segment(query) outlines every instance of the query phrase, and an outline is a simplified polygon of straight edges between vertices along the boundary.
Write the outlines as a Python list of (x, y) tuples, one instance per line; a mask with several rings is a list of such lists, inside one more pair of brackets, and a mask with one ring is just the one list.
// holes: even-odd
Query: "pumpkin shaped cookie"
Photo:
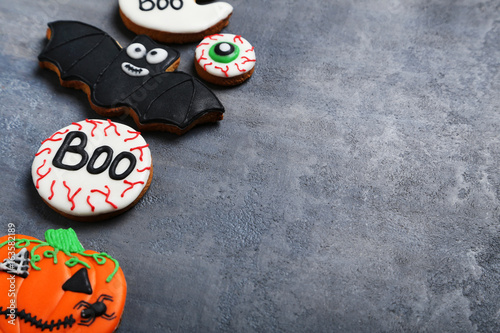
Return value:
[(68, 229), (48, 230), (45, 234), (45, 241), (22, 235), (7, 235), (0, 239), (0, 275), (0, 331), (6, 333), (20, 333), (48, 331), (53, 332), (114, 332), (119, 325), (126, 298), (126, 283), (124, 275), (117, 261), (107, 254), (84, 249), (72, 228)]

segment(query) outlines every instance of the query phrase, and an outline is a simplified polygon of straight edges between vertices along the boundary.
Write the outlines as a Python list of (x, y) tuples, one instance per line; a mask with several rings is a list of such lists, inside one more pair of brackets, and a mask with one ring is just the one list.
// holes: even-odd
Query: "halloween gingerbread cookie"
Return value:
[(151, 154), (147, 144), (140, 133), (125, 125), (113, 122), (109, 120), (88, 119), (71, 125), (57, 131), (44, 141), (35, 156), (32, 166), (32, 176), (34, 184), (40, 196), (49, 206), (66, 217), (82, 221), (97, 221), (117, 215), (132, 207), (146, 192), (151, 182), (153, 171)]
[(92, 108), (102, 116), (109, 117), (130, 114), (140, 130), (162, 130), (182, 134), (198, 124), (222, 120), (224, 109), (217, 97), (202, 83), (188, 74), (181, 72), (174, 72), (179, 62), (179, 54), (176, 50), (156, 43), (146, 36), (138, 36), (124, 49), (108, 34), (97, 28), (84, 23), (73, 21), (57, 21), (48, 24), (47, 37), (49, 41), (39, 56), (39, 63), (42, 68), (48, 68), (58, 74), (61, 85), (83, 90), (87, 95)]
[(248, 79), (253, 74), (256, 60), (254, 48), (248, 41), (239, 35), (229, 34), (216, 34), (206, 37), (197, 47), (195, 53), (195, 67), (198, 74), (201, 78), (209, 82), (220, 85), (236, 85), (241, 83)]
[(124, 23), (127, 28), (137, 34), (145, 34), (158, 41), (169, 43), (177, 43), (198, 42), (206, 36), (221, 31), (228, 23), (233, 10), (232, 6), (224, 2), (218, 2), (202, 5), (197, 4), (195, 0), (118, 0), (119, 4), (120, 14)]
[(0, 283), (0, 331), (4, 333), (58, 332), (114, 332), (119, 325), (126, 300), (127, 287), (125, 278), (117, 260), (107, 254), (84, 249), (72, 229), (50, 230), (45, 233), (45, 242), (29, 236), (11, 234), (0, 238)]

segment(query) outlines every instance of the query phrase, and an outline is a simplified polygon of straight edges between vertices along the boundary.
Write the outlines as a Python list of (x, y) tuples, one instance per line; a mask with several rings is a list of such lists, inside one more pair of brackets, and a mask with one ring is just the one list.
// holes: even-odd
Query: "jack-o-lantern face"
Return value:
[(119, 324), (126, 298), (126, 281), (117, 261), (107, 254), (83, 249), (72, 229), (60, 229), (58, 230), (48, 230), (45, 235), (46, 241), (42, 241), (29, 236), (19, 235), (10, 235), (0, 238), (0, 301), (0, 331), (6, 333), (47, 332), (113, 332)]

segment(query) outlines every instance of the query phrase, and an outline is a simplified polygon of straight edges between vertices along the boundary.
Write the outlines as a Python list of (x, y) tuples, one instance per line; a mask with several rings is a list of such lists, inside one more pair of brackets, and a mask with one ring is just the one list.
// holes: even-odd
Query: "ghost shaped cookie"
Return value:
[(120, 15), (127, 28), (137, 34), (145, 34), (158, 41), (168, 43), (179, 43), (198, 42), (206, 36), (221, 31), (228, 23), (233, 10), (232, 6), (224, 2), (218, 2), (202, 5), (197, 4), (195, 0), (119, 0)]

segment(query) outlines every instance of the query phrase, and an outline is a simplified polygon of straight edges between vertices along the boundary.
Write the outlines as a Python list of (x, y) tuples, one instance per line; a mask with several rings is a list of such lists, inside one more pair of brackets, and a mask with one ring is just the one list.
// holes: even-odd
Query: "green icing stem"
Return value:
[[(84, 251), (83, 246), (81, 252), (71, 252), (52, 247), (49, 243), (40, 240), (22, 239), (14, 239), (16, 249), (27, 247), (33, 243), (39, 243), (30, 251), (31, 257), (30, 261), (33, 269), (38, 270), (42, 270), (35, 263), (41, 261), (41, 256), (34, 253), (37, 249), (44, 246), (48, 246), (53, 248), (53, 250), (47, 250), (42, 253), (43, 257), (53, 259), (54, 264), (58, 264), (57, 255), (60, 250), (61, 250), (67, 255), (72, 257), (64, 263), (69, 267), (73, 267), (78, 264), (80, 264), (90, 269), (92, 269), (90, 265), (82, 261), (71, 253), (77, 253), (83, 256), (93, 258), (98, 265), (102, 265), (106, 263), (107, 259), (110, 259), (115, 265), (113, 272), (106, 278), (106, 282), (110, 282), (117, 272), (120, 266), (118, 261), (107, 254), (103, 252), (101, 253), (87, 254), (83, 252)], [(8, 240), (0, 244), (0, 249), (12, 241), (13, 240)], [(72, 246), (74, 250), (77, 247)]]

